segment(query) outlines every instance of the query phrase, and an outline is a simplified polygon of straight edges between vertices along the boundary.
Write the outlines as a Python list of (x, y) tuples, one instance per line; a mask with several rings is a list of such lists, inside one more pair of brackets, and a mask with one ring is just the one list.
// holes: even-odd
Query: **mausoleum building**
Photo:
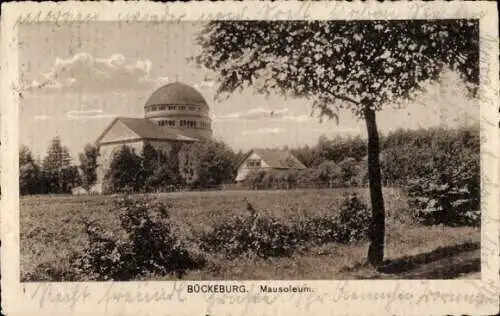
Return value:
[(97, 171), (97, 184), (93, 189), (97, 191), (101, 191), (103, 181), (114, 153), (124, 145), (134, 148), (137, 154), (141, 152), (145, 143), (149, 143), (155, 147), (168, 152), (174, 143), (182, 143), (208, 140), (212, 138), (211, 120), (209, 114), (209, 107), (202, 94), (192, 87), (182, 83), (176, 82), (160, 87), (150, 96), (144, 107), (144, 118), (136, 118), (118, 117), (113, 120), (96, 141), (100, 154)]

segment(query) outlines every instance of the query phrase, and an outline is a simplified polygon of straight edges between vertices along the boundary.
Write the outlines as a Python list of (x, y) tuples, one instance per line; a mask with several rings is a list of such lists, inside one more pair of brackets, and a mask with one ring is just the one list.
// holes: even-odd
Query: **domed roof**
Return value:
[(146, 103), (146, 106), (153, 105), (169, 104), (186, 105), (191, 105), (208, 106), (205, 100), (201, 94), (197, 90), (190, 86), (179, 82), (175, 82), (163, 86), (157, 89), (149, 98)]

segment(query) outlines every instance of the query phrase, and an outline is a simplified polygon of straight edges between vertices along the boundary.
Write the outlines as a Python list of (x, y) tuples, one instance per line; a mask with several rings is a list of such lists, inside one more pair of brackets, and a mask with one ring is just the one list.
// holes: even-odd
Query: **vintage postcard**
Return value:
[(495, 2), (279, 2), (252, 1), (220, 2), (177, 3), (123, 2), (10, 3), (2, 5), (1, 38), (1, 194), (2, 302), (5, 315), (305, 315), (496, 314), (499, 310), (499, 58), (498, 23)]

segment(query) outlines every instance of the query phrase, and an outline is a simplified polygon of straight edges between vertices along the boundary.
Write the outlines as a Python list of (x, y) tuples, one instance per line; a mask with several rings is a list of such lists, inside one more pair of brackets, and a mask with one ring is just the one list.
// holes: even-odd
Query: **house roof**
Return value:
[(146, 119), (140, 118), (135, 118), (117, 117), (106, 129), (98, 139), (97, 144), (119, 120), (121, 122), (130, 129), (142, 139), (172, 140), (183, 141), (197, 141), (198, 139), (185, 136), (181, 134), (181, 132), (174, 129), (170, 129), (165, 127), (160, 128), (152, 122)]
[(281, 169), (306, 169), (306, 166), (299, 160), (288, 150), (268, 149), (261, 149), (255, 148), (245, 155), (244, 161), (254, 152), (272, 168)]

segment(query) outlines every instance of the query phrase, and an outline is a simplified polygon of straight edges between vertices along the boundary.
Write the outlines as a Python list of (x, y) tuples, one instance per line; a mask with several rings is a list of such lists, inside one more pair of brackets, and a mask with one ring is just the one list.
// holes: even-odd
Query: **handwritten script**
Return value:
[[(385, 311), (392, 312), (395, 302), (404, 302), (416, 306), (435, 303), (442, 304), (457, 304), (464, 303), (469, 305), (478, 306), (495, 303), (500, 289), (492, 282), (485, 286), (478, 286), (476, 282), (471, 281), (474, 287), (469, 288), (469, 292), (448, 292), (432, 288), (428, 282), (423, 282), (420, 290), (416, 292), (403, 289), (399, 281), (389, 290), (381, 291), (376, 289), (370, 290), (361, 290), (349, 281), (342, 281), (337, 283), (333, 292), (321, 291), (320, 287), (315, 291), (304, 293), (294, 293), (284, 294), (259, 292), (258, 286), (250, 287), (246, 293), (227, 293), (223, 294), (215, 293), (203, 295), (208, 314), (213, 312), (218, 305), (236, 305), (243, 308), (242, 315), (251, 314), (252, 305), (259, 304), (272, 305), (276, 303), (283, 303), (292, 304), (299, 309), (309, 311), (318, 304), (345, 302), (359, 302), (383, 304)], [(167, 302), (171, 301), (184, 302), (190, 298), (186, 291), (186, 283), (177, 281), (168, 283), (148, 282), (140, 283), (133, 291), (124, 288), (124, 284), (111, 282), (104, 285), (104, 292), (92, 293), (88, 284), (69, 284), (62, 287), (51, 283), (44, 283), (37, 285), (30, 297), (41, 309), (51, 304), (64, 305), (72, 309), (89, 304), (103, 305), (105, 309), (122, 305), (129, 305)], [(472, 291), (475, 287), (478, 291)]]

